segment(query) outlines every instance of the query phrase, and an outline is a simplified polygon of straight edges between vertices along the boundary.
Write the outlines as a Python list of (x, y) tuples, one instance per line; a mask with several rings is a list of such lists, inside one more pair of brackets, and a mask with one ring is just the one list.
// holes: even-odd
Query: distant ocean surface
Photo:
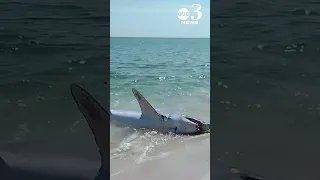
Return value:
[(173, 113), (176, 112), (186, 113), (187, 107), (194, 107), (199, 105), (203, 106), (203, 110), (208, 115), (209, 106), (210, 84), (210, 70), (209, 53), (210, 43), (209, 39), (187, 39), (143, 38), (111, 38), (110, 57), (110, 86), (111, 108), (130, 109), (134, 109), (139, 110), (139, 106), (136, 101), (131, 91), (132, 87), (138, 89), (150, 102), (155, 108)]

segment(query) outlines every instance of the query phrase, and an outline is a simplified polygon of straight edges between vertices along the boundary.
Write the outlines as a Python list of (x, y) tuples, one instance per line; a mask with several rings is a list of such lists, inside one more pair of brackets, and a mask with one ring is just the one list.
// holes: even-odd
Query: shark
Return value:
[(164, 115), (157, 112), (141, 93), (136, 89), (132, 87), (132, 91), (140, 107), (141, 111), (119, 110), (110, 110), (111, 119), (110, 117), (111, 123), (112, 123), (118, 126), (127, 126), (135, 128), (139, 128), (156, 130), (163, 133), (171, 133), (183, 135), (197, 135), (201, 134), (208, 133), (210, 129), (210, 124), (204, 122), (198, 119), (183, 115), (176, 114), (170, 115)]
[[(52, 157), (38, 157), (37, 155), (15, 154), (13, 153), (0, 151), (0, 180), (19, 180), (23, 179), (42, 180), (103, 180), (110, 179), (110, 168), (109, 164), (110, 160), (110, 149), (108, 137), (110, 136), (109, 132), (111, 114), (102, 107), (100, 103), (96, 100), (82, 87), (76, 84), (71, 84), (70, 87), (71, 93), (78, 108), (84, 117), (93, 135), (100, 157), (100, 161), (89, 161), (85, 159), (64, 157), (60, 158)], [(211, 178), (217, 180), (264, 180), (261, 176), (254, 175), (230, 168), (218, 161), (216, 162), (211, 162)]]

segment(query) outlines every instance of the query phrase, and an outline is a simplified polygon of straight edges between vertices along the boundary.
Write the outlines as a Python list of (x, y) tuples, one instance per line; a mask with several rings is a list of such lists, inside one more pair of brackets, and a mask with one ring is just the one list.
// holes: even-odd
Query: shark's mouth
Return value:
[(197, 132), (194, 133), (197, 134), (203, 134), (209, 131), (210, 129), (210, 124), (207, 124), (199, 120), (192, 118), (188, 117), (184, 117), (197, 125)]

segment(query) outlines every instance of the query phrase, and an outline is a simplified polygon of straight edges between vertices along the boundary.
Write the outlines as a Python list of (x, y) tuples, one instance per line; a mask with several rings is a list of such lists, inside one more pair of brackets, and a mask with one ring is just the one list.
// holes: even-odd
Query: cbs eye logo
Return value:
[[(191, 6), (192, 10), (191, 12), (186, 8), (182, 8), (178, 10), (177, 15), (180, 20), (181, 20), (181, 24), (198, 24), (198, 19), (199, 21), (202, 17), (201, 6), (200, 4), (192, 4)], [(192, 15), (192, 14), (196, 13), (196, 15)], [(188, 20), (190, 17), (191, 21)]]

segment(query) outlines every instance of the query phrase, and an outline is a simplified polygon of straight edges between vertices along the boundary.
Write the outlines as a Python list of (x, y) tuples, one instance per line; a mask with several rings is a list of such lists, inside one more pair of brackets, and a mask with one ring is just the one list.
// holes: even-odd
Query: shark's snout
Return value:
[(197, 125), (197, 130), (196, 134), (202, 134), (208, 132), (210, 129), (210, 124), (204, 122), (190, 117), (184, 117)]

